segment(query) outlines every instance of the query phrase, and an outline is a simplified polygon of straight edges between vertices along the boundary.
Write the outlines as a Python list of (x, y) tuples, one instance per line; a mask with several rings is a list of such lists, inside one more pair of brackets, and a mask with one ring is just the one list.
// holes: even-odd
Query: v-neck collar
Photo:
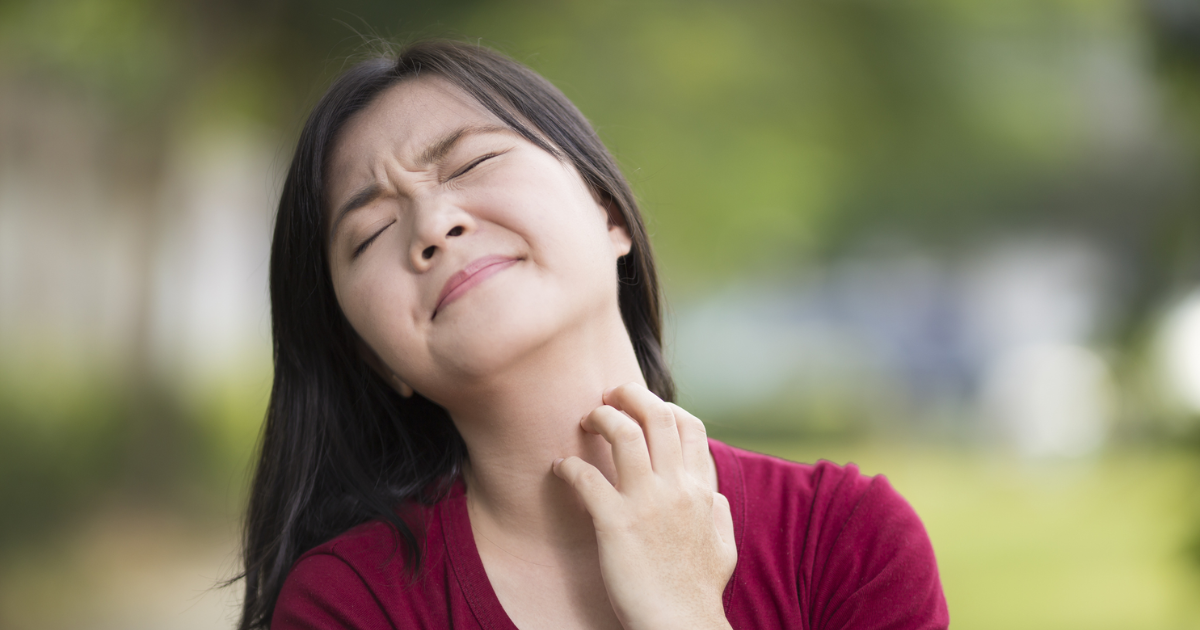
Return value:
[(460, 478), (454, 485), (441, 510), (442, 529), (445, 534), (446, 550), (453, 571), (466, 600), (480, 627), (486, 630), (518, 630), (503, 608), (488, 578), (475, 542), (466, 502), (465, 486)]
[[(441, 523), (445, 538), (446, 552), (458, 584), (479, 626), (485, 630), (518, 630), (503, 608), (488, 578), (475, 542), (466, 503), (465, 486), (461, 479), (456, 481), (440, 510)], [(710, 439), (709, 443), (716, 467), (719, 491), (730, 503), (736, 547), (741, 553), (744, 528), (744, 489), (740, 464), (727, 445)], [(727, 616), (731, 608), (738, 574), (736, 566), (723, 594), (723, 607)]]

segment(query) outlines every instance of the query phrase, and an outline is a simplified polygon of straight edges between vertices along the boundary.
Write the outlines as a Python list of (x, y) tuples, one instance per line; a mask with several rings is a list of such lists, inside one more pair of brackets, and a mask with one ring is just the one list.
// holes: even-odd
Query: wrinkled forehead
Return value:
[(394, 156), (411, 165), (429, 145), (456, 129), (467, 126), (506, 126), (499, 118), (462, 89), (440, 76), (427, 75), (403, 80), (385, 89), (365, 107), (350, 118), (334, 138), (326, 167), (327, 193), (335, 194), (334, 189), (351, 174), (369, 165), (372, 160), (384, 155)]

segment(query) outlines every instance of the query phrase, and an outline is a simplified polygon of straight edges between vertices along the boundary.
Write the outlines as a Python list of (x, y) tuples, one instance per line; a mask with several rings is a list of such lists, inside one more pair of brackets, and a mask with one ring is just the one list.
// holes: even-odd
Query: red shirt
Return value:
[[(852, 464), (843, 467), (824, 461), (814, 465), (800, 464), (742, 450), (710, 440), (721, 492), (730, 502), (738, 553), (737, 567), (724, 592), (724, 609), (734, 629), (795, 628), (809, 630), (855, 629), (928, 630), (948, 628), (948, 615), (931, 543), (916, 513), (882, 476), (866, 477)], [(365, 630), (426, 628), (516, 630), (491, 587), (476, 547), (460, 482), (445, 499), (421, 512), (426, 522), (424, 566), (417, 582), (406, 576), (391, 528), (379, 522), (366, 523), (306, 553), (295, 563), (278, 599), (271, 626), (273, 630)]]

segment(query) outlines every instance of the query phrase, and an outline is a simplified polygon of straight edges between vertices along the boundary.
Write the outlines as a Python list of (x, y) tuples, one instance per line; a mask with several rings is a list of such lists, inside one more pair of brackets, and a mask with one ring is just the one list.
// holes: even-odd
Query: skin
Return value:
[[(425, 76), (391, 87), (349, 121), (334, 144), (329, 165), (330, 269), (338, 302), (363, 342), (362, 355), (405, 396), (415, 390), (446, 408), (468, 446), (470, 463), (464, 472), (471, 525), (487, 575), (506, 612), (520, 628), (728, 628), (720, 599), (737, 559), (728, 504), (720, 494), (702, 423), (679, 407), (664, 403), (647, 390), (618, 307), (617, 259), (630, 251), (631, 239), (572, 167), (514, 133), (462, 91), (438, 77)], [(497, 254), (510, 263), (447, 303), (438, 304), (448, 279), (475, 260)], [(343, 206), (357, 197), (359, 207), (343, 214)], [(443, 142), (465, 128), (455, 143)]]

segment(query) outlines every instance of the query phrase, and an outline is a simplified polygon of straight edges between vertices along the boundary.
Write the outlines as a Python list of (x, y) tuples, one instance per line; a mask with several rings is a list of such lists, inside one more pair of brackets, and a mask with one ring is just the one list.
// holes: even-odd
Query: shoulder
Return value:
[[(395, 564), (397, 569), (402, 569), (407, 561), (399, 532), (391, 525), (380, 520), (373, 520), (353, 528), (304, 554), (297, 563), (296, 567), (302, 565), (307, 559), (325, 556), (337, 558), (346, 564), (366, 573), (373, 573), (375, 568), (381, 568)], [(411, 519), (404, 519), (411, 524)]]
[(880, 526), (917, 527), (924, 535), (924, 527), (909, 504), (891, 485), (884, 475), (871, 476), (863, 475), (855, 464), (839, 465), (825, 460), (812, 464), (794, 462), (729, 446), (713, 440), (713, 453), (722, 476), (721, 489), (741, 492), (746, 509), (760, 519), (768, 516), (786, 519), (799, 519), (809, 526), (821, 524)]
[(436, 526), (418, 532), (423, 552), (420, 576), (414, 576), (407, 564), (409, 560), (395, 528), (381, 521), (372, 521), (358, 526), (303, 554), (292, 567), (277, 599), (271, 625), (272, 630), (365, 629), (400, 627), (436, 627), (437, 623), (430, 624), (429, 616), (439, 617), (444, 605), (440, 600), (431, 600), (423, 582), (431, 580), (436, 582), (441, 573), (442, 546), (431, 543), (430, 534), (437, 536)]
[(365, 571), (394, 553), (398, 555), (399, 549), (391, 528), (380, 522), (371, 522), (355, 528), (303, 554), (292, 567), (277, 599), (271, 625), (272, 629), (380, 628), (389, 626), (385, 613), (375, 594), (377, 571)]
[[(742, 503), (738, 577), (747, 591), (767, 595), (762, 585), (770, 582), (791, 584), (801, 614), (812, 628), (942, 628), (948, 621), (933, 548), (923, 524), (911, 506), (882, 475), (864, 476), (854, 464), (839, 465), (826, 461), (808, 465), (714, 443), (713, 452), (720, 473), (740, 479), (740, 497), (726, 496)], [(738, 493), (731, 482), (729, 492)], [(728, 486), (721, 480), (722, 493)], [(782, 590), (771, 597), (783, 597)]]
[(911, 507), (891, 486), (884, 476), (863, 476), (855, 464), (839, 465), (823, 460), (814, 464), (799, 463), (741, 449), (713, 441), (713, 453), (722, 474), (721, 488), (736, 493), (740, 492), (747, 512), (755, 514), (757, 518), (800, 520), (809, 525), (831, 522), (845, 522), (856, 516), (855, 520), (893, 519), (897, 517), (916, 517)]

